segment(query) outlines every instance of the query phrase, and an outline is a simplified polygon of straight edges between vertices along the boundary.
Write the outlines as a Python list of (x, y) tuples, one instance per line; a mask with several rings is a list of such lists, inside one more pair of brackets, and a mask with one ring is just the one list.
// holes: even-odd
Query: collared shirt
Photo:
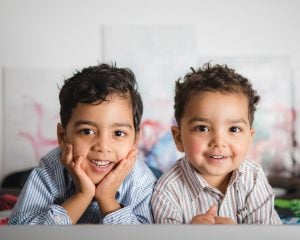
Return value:
[[(72, 224), (71, 220), (66, 211), (61, 205), (71, 196), (75, 193), (75, 188), (71, 178), (67, 171), (60, 162), (61, 150), (57, 148), (51, 151), (41, 159), (39, 168), (35, 168), (30, 175), (21, 193), (9, 219), (9, 224), (52, 224), (67, 225)], [(88, 207), (77, 223), (123, 224), (152, 223), (152, 216), (150, 206), (150, 202), (151, 196), (156, 179), (144, 162), (137, 160), (132, 170), (120, 186), (116, 194), (116, 199), (123, 207), (116, 211), (105, 216), (102, 215), (97, 202), (93, 200)]]
[(190, 223), (194, 216), (206, 213), (209, 208), (214, 204), (218, 206), (218, 216), (229, 217), (237, 223), (256, 224), (281, 224), (280, 218), (274, 208), (274, 193), (261, 167), (254, 162), (246, 160), (242, 163), (240, 167), (233, 172), (225, 195), (217, 189), (210, 186), (191, 164), (190, 164), (185, 157), (177, 161), (177, 162), (171, 169), (160, 178), (155, 188), (151, 201), (155, 223), (172, 224)]

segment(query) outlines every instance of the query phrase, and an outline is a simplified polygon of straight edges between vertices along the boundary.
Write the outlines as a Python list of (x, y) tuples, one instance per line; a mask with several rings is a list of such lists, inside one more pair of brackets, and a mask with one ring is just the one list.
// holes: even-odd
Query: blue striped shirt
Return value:
[[(55, 148), (44, 156), (40, 162), (40, 166), (32, 171), (21, 193), (9, 219), (9, 224), (34, 224), (67, 225), (72, 224), (69, 216), (64, 208), (59, 206), (75, 193), (75, 187), (70, 176), (67, 171), (62, 165), (60, 161), (61, 152), (59, 148)], [(120, 186), (116, 194), (116, 199), (123, 207), (116, 211), (105, 216), (102, 215), (97, 202), (93, 200), (88, 207), (77, 223), (81, 224), (85, 223), (106, 224), (125, 224), (152, 223), (152, 216), (150, 206), (150, 202), (151, 196), (156, 179), (150, 170), (143, 161), (137, 160), (132, 170)]]
[(166, 173), (160, 178), (155, 188), (151, 202), (152, 202), (153, 214), (155, 223), (172, 224), (190, 223), (194, 216), (206, 213), (213, 204), (218, 206), (218, 216), (229, 217), (237, 223), (256, 224), (281, 224), (280, 219), (274, 207), (274, 193), (272, 188), (269, 184), (265, 175), (261, 167), (254, 162), (246, 160), (233, 172), (225, 195), (217, 189), (210, 186), (205, 180), (191, 165), (186, 158), (182, 158)]

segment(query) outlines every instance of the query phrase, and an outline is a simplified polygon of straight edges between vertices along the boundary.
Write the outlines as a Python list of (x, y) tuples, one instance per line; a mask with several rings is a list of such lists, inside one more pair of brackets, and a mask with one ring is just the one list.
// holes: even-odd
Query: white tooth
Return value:
[(223, 158), (225, 156), (211, 156), (212, 158), (219, 159)]
[(108, 161), (101, 161), (91, 160), (91, 162), (92, 162), (96, 165), (100, 167), (102, 166), (106, 166), (109, 165), (110, 162)]

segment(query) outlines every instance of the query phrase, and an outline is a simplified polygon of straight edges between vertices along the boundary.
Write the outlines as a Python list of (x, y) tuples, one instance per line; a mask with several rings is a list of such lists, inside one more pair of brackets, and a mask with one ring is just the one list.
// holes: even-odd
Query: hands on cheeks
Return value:
[(81, 193), (86, 197), (90, 198), (90, 201), (95, 197), (103, 214), (105, 215), (121, 208), (120, 204), (116, 201), (115, 196), (117, 191), (121, 184), (129, 173), (134, 165), (138, 149), (133, 149), (128, 153), (127, 157), (121, 160), (117, 163), (116, 167), (103, 178), (98, 185), (95, 185), (90, 178), (82, 168), (81, 165), (84, 160), (84, 158), (80, 156), (75, 158), (73, 156), (73, 147), (71, 144), (67, 144), (66, 148), (64, 149), (61, 157), (61, 161), (63, 165), (67, 168), (73, 180), (76, 187), (76, 193)]
[(115, 195), (117, 191), (121, 184), (134, 166), (135, 161), (138, 150), (136, 149), (132, 149), (128, 154), (126, 158), (122, 159), (113, 170), (106, 175), (97, 186), (96, 188), (96, 192), (95, 197), (97, 201), (104, 201), (107, 199), (115, 199)]
[(212, 205), (205, 214), (197, 215), (194, 217), (193, 218), (190, 223), (193, 224), (235, 224), (235, 223), (232, 219), (225, 217), (221, 217), (217, 216), (217, 207), (216, 205)]
[(76, 189), (77, 194), (78, 192), (83, 194), (91, 199), (93, 199), (93, 198), (95, 194), (95, 185), (86, 173), (81, 167), (81, 165), (83, 161), (83, 157), (79, 156), (75, 158), (73, 156), (73, 147), (71, 144), (67, 144), (65, 149), (63, 149), (61, 159), (62, 164), (66, 167), (72, 178), (74, 182)]
[(103, 214), (105, 215), (118, 210), (121, 209), (121, 205), (117, 201), (115, 198), (116, 193), (119, 187), (131, 170), (134, 165), (136, 157), (138, 150), (132, 149), (128, 154), (126, 158), (121, 160), (113, 170), (103, 178), (96, 188), (96, 193), (95, 197)]

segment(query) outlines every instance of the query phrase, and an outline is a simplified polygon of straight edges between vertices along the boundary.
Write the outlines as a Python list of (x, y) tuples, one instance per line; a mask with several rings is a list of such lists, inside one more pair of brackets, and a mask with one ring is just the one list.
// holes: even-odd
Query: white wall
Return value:
[[(133, 0), (55, 0), (48, 1), (33, 0), (0, 0), (0, 67), (32, 66), (53, 67), (61, 67), (94, 65), (102, 59), (100, 26), (104, 24), (113, 25), (192, 25), (196, 26), (199, 41), (198, 46), (199, 55), (221, 56), (246, 55), (289, 55), (293, 67), (300, 69), (300, 1), (296, 0), (196, 0), (153, 0), (149, 1)], [(3, 152), (3, 145), (2, 132), (3, 119), (0, 117), (0, 146), (1, 156)], [(0, 101), (0, 113), (2, 117), (3, 97), (1, 94)], [(0, 168), (3, 163), (0, 158)], [(2, 87), (1, 83), (0, 89), (2, 95)], [(0, 79), (2, 84), (2, 73)], [(0, 169), (0, 180), (2, 178)]]

